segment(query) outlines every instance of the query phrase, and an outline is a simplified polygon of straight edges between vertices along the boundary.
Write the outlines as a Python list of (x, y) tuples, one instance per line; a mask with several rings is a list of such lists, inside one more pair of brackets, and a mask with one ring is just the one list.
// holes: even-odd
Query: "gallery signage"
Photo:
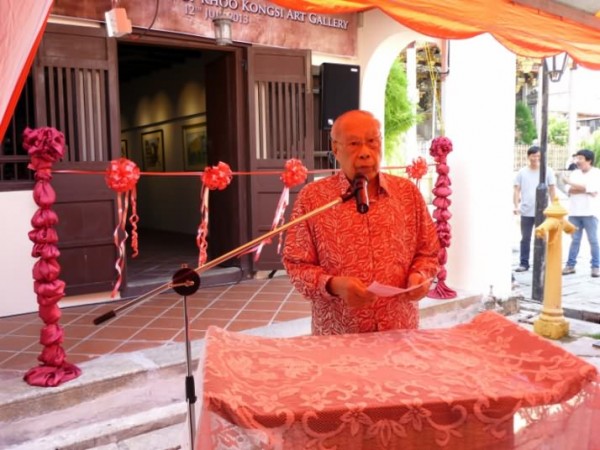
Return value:
[[(192, 16), (202, 15), (204, 19), (212, 20), (215, 17), (222, 11), (228, 13), (234, 23), (249, 24), (252, 15), (263, 15), (274, 19), (289, 20), (318, 26), (322, 26), (348, 30), (349, 20), (344, 19), (332, 16), (313, 13), (309, 13), (281, 7), (271, 4), (262, 4), (254, 1), (242, 0), (183, 0), (185, 7), (185, 15)], [(203, 12), (203, 6), (210, 6), (218, 8), (204, 8)]]
[[(342, 14), (330, 15), (299, 11), (274, 4), (264, 0), (166, 0), (160, 1), (134, 0), (120, 0), (119, 6), (126, 9), (127, 15), (133, 24), (134, 32), (149, 28), (160, 31), (169, 31), (188, 34), (210, 38), (214, 38), (212, 19), (222, 12), (227, 13), (232, 19), (233, 41), (287, 48), (308, 49), (325, 54), (356, 57), (357, 28), (357, 14)], [(55, 3), (51, 11), (52, 15), (104, 21), (104, 14), (108, 6), (101, 8), (97, 2), (81, 2), (81, 0), (62, 0)]]

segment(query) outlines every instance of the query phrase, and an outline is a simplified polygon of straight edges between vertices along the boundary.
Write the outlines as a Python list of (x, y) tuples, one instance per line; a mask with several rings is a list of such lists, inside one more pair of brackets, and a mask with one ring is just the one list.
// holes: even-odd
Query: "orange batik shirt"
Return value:
[[(379, 297), (372, 305), (361, 308), (349, 308), (344, 300), (328, 293), (326, 285), (331, 276), (355, 276), (369, 286), (373, 281), (405, 289), (410, 272), (420, 272), (429, 279), (437, 274), (439, 245), (435, 226), (417, 187), (407, 179), (379, 173), (380, 188), (377, 199), (371, 199), (367, 214), (358, 213), (354, 199), (329, 209), (288, 229), (283, 256), (283, 262), (296, 289), (312, 302), (312, 330), (314, 335), (325, 335), (369, 332), (402, 328), (413, 329), (418, 327), (418, 308), (416, 302), (410, 302), (397, 297)], [(344, 173), (340, 173), (312, 183), (302, 189), (294, 205), (292, 219), (304, 215), (346, 193), (351, 186)]]

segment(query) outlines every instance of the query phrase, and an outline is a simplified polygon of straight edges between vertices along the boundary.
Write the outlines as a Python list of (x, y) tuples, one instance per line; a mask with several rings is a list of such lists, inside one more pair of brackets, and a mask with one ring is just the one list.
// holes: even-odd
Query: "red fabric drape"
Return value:
[(0, 67), (0, 111), (2, 115), (0, 119), (0, 140), (2, 140), (25, 82), (28, 73), (41, 39), (52, 4), (52, 0), (1, 0), (0, 5), (0, 54), (2, 56), (2, 63)]
[(451, 187), (451, 182), (449, 176), (450, 169), (447, 163), (447, 156), (452, 150), (452, 143), (447, 137), (437, 137), (432, 142), (430, 149), (430, 154), (436, 162), (436, 171), (438, 175), (435, 186), (432, 192), (436, 196), (432, 203), (436, 208), (433, 213), (433, 217), (436, 222), (436, 226), (440, 247), (438, 258), (440, 269), (437, 275), (437, 280), (436, 287), (428, 292), (428, 297), (438, 299), (448, 299), (455, 298), (457, 293), (446, 285), (447, 271), (445, 267), (447, 260), (447, 249), (450, 245), (451, 239), (451, 228), (449, 221), (452, 216), (449, 210), (451, 203), (450, 196), (452, 192)]
[(527, 7), (515, 4), (509, 0), (302, 0), (272, 0), (272, 2), (295, 10), (337, 14), (374, 8), (378, 8), (401, 24), (428, 36), (450, 39), (460, 39), (472, 37), (486, 32), (491, 34), (503, 45), (516, 54), (538, 58), (566, 51), (578, 64), (591, 69), (600, 69), (600, 31), (562, 17), (556, 16)]
[(42, 364), (29, 370), (24, 376), (24, 380), (31, 385), (44, 387), (56, 386), (79, 376), (82, 370), (66, 361), (66, 355), (61, 345), (63, 341), (63, 329), (58, 323), (61, 316), (58, 301), (64, 297), (65, 282), (59, 279), (60, 267), (57, 259), (60, 253), (57, 247), (58, 236), (54, 227), (58, 222), (58, 218), (52, 207), (57, 197), (50, 183), (52, 177), (51, 170), (52, 164), (64, 155), (64, 135), (53, 128), (40, 128), (35, 130), (26, 129), (24, 133), (24, 146), (31, 158), (30, 169), (35, 170), (35, 184), (33, 192), (34, 201), (39, 207), (31, 221), (33, 228), (29, 233), (29, 238), (34, 244), (32, 256), (38, 259), (33, 268), (34, 287), (39, 307), (39, 315), (45, 324), (40, 333), (40, 343), (44, 347), (38, 359)]

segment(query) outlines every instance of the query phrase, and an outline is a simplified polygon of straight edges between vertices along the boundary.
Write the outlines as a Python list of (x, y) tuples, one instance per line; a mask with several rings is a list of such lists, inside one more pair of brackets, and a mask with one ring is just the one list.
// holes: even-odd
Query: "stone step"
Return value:
[[(110, 355), (80, 364), (82, 376), (56, 387), (45, 388), (30, 386), (20, 379), (5, 379), (0, 394), (0, 442), (15, 449), (46, 448), (50, 449), (61, 448), (76, 449), (108, 444), (113, 440), (129, 438), (184, 421), (187, 413), (185, 382), (187, 367), (184, 344), (174, 344), (131, 353)], [(192, 342), (192, 371), (194, 375), (203, 350), (203, 340)], [(100, 442), (94, 444), (87, 436), (96, 433)], [(197, 396), (202, 382), (195, 379)], [(45, 442), (52, 442), (56, 439), (56, 445), (47, 447)], [(38, 441), (44, 435), (46, 440)]]
[[(107, 450), (111, 449), (118, 450), (133, 449), (142, 450), (173, 450), (182, 448), (182, 442), (185, 438), (185, 422), (187, 415), (187, 404), (180, 402), (171, 405), (154, 408), (134, 414), (114, 417), (103, 421), (98, 421), (72, 428), (61, 428), (55, 431), (49, 430), (45, 436), (34, 439), (28, 439), (21, 444), (11, 445), (2, 448), (8, 450), (75, 450), (98, 449)], [(93, 408), (91, 414), (93, 418)]]

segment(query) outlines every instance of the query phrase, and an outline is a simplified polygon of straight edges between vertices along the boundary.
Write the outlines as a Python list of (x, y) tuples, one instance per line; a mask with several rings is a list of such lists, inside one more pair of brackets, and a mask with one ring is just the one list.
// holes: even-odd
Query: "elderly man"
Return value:
[[(416, 302), (425, 296), (438, 269), (438, 257), (439, 245), (435, 227), (419, 190), (410, 180), (380, 172), (381, 150), (381, 136), (379, 123), (370, 112), (355, 110), (344, 113), (336, 120), (331, 130), (332, 150), (342, 170), (338, 174), (313, 182), (302, 189), (295, 203), (292, 218), (299, 217), (345, 194), (358, 176), (368, 179), (367, 189), (370, 205), (367, 213), (361, 215), (353, 202), (342, 203), (289, 229), (283, 255), (283, 262), (295, 287), (312, 302), (312, 334), (323, 335), (368, 332), (403, 328), (413, 329), (418, 327), (418, 308)], [(386, 285), (409, 290), (393, 296), (378, 296), (367, 287), (374, 281)]]

